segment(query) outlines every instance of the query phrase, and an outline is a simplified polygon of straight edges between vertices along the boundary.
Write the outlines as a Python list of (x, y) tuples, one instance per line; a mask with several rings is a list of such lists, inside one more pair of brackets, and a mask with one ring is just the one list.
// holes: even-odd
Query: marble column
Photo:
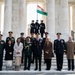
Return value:
[(62, 34), (62, 36), (60, 36), (66, 40), (68, 39), (69, 35), (69, 30), (68, 17), (68, 0), (55, 0), (55, 16), (56, 14), (55, 19), (55, 23), (56, 29), (55, 29), (57, 34), (57, 32), (61, 32)]
[(4, 25), (3, 38), (5, 39), (8, 34), (8, 30), (9, 32), (11, 30), (12, 18), (12, 0), (4, 0)]
[(26, 0), (5, 0), (5, 8), (4, 19), (5, 17), (4, 22), (4, 35), (8, 36), (7, 35), (8, 31), (11, 30), (13, 31), (13, 35), (15, 38), (19, 37), (21, 32), (25, 32), (26, 34), (26, 27), (25, 29), (26, 25)]
[(47, 0), (46, 7), (47, 5), (47, 10), (48, 14), (46, 23), (47, 29), (48, 33), (49, 31), (49, 36), (51, 39), (52, 42), (55, 38), (55, 0)]
[(72, 28), (75, 33), (75, 5), (72, 6), (72, 12), (73, 10), (72, 15), (73, 13), (72, 18)]

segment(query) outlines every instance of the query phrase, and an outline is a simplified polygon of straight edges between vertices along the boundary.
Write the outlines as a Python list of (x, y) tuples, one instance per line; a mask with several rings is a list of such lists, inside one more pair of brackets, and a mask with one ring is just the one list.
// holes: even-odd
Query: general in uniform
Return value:
[(11, 31), (7, 32), (9, 33), (9, 37), (6, 38), (6, 45), (10, 39), (12, 41), (12, 45), (16, 44), (15, 43), (15, 38), (12, 36), (13, 32)]
[(35, 62), (35, 70), (38, 70), (38, 62), (39, 64), (39, 71), (41, 71), (41, 64), (42, 52), (42, 41), (39, 37), (39, 34), (37, 34), (34, 42), (34, 50), (35, 48), (34, 52)]
[(23, 31), (21, 34), (20, 32), (21, 38), (20, 36), (20, 40), (23, 45), (22, 56), (21, 63), (23, 63), (24, 57), (24, 46), (25, 42), (24, 44), (25, 39)]
[(25, 54), (24, 66), (24, 70), (27, 70), (25, 69), (30, 70), (31, 62), (31, 56), (32, 52), (31, 47), (32, 45), (30, 41), (30, 37), (28, 37), (30, 36), (26, 37), (26, 41), (25, 48), (24, 52)]
[(60, 37), (61, 33), (57, 33), (57, 38), (58, 39), (54, 40), (54, 51), (56, 55), (56, 60), (57, 66), (57, 70), (61, 71), (62, 70), (63, 62), (63, 57), (64, 51), (66, 48), (66, 44), (63, 38), (62, 40)]

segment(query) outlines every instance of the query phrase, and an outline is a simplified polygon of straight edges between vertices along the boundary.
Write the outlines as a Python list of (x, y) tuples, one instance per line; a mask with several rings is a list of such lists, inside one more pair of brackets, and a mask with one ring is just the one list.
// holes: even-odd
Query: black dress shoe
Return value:
[(41, 71), (41, 69), (38, 70)]
[(71, 70), (74, 71), (74, 69)]
[(36, 71), (38, 69), (33, 69)]

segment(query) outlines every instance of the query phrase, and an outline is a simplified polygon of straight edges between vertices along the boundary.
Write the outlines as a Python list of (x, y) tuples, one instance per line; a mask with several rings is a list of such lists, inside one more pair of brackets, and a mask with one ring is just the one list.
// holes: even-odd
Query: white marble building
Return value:
[[(3, 33), (4, 37), (3, 38), (5, 39), (7, 35), (8, 37), (8, 31), (11, 31), (9, 30), (13, 31), (14, 34), (13, 35), (14, 37), (18, 37), (20, 33), (20, 32), (24, 32), (26, 37), (28, 34), (28, 32), (27, 25), (28, 27), (27, 22), (27, 5), (30, 3), (40, 3), (42, 4), (44, 9), (47, 10), (48, 14), (48, 16), (47, 17), (43, 17), (43, 19), (46, 24), (46, 31), (50, 32), (49, 33), (49, 38), (50, 36), (51, 40), (54, 40), (56, 38), (56, 34), (57, 32), (61, 32), (62, 34), (62, 36), (61, 37), (65, 39), (66, 40), (67, 40), (69, 35), (71, 35), (71, 30), (75, 31), (75, 0), (0, 0), (0, 7), (4, 2), (4, 22)], [(0, 17), (0, 31), (1, 29), (1, 25), (2, 27), (1, 22), (1, 14)]]

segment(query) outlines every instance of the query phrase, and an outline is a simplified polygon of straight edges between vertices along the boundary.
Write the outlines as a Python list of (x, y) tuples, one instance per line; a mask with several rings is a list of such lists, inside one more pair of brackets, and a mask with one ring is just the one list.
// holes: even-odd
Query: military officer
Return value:
[(32, 47), (31, 45), (32, 55), (31, 61), (34, 65), (34, 39), (35, 41), (34, 33), (31, 33), (30, 42), (31, 40)]
[(12, 45), (16, 44), (15, 43), (15, 38), (12, 36), (13, 32), (11, 31), (7, 32), (9, 33), (9, 37), (6, 38), (6, 45), (10, 39), (12, 41)]
[[(30, 41), (30, 37), (28, 37), (30, 36), (26, 37), (25, 50), (24, 49), (25, 55), (24, 66), (24, 70), (27, 70), (25, 69), (30, 70), (31, 62), (31, 56), (32, 52), (31, 47), (32, 45)], [(27, 64), (28, 62), (28, 66)]]
[(35, 27), (35, 34), (39, 33), (40, 23), (39, 25), (38, 20), (36, 20)]
[(2, 70), (3, 60), (3, 52), (4, 54), (5, 43), (3, 39), (2, 41), (2, 34), (0, 34), (0, 72)]
[(57, 66), (57, 70), (61, 71), (62, 69), (63, 62), (63, 58), (64, 50), (66, 49), (66, 45), (64, 39), (61, 39), (60, 37), (61, 33), (57, 33), (57, 38), (58, 39), (54, 40), (54, 51), (56, 55), (56, 60)]
[(44, 24), (42, 19), (40, 25), (40, 30), (41, 36), (43, 39), (43, 35), (45, 32), (45, 22)]
[(23, 48), (22, 53), (21, 63), (23, 63), (24, 55), (24, 43), (25, 39), (24, 34), (22, 31), (20, 34), (21, 35), (20, 39), (22, 44), (23, 44)]
[(32, 22), (30, 25), (30, 33), (35, 33), (35, 24), (33, 19)]
[(41, 63), (42, 51), (42, 41), (39, 37), (39, 34), (36, 34), (36, 37), (34, 43), (34, 51), (35, 63), (35, 70), (38, 70), (38, 61), (39, 63), (39, 71), (41, 71)]

